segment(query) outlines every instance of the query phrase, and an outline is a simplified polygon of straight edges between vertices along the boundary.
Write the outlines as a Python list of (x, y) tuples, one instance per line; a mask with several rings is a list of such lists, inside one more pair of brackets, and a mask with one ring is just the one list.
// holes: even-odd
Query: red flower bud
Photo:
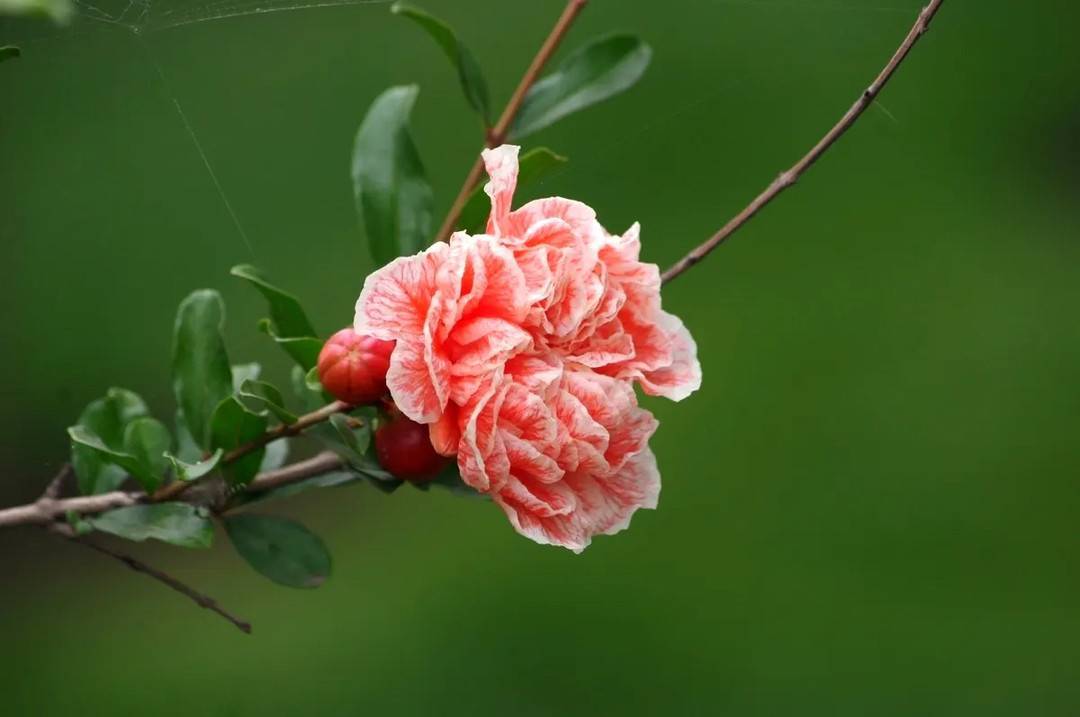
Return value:
[(415, 482), (426, 482), (435, 478), (447, 462), (445, 458), (437, 454), (429, 438), (429, 431), (427, 426), (413, 421), (402, 415), (397, 415), (375, 432), (374, 440), (377, 457), (382, 467), (398, 478)]
[(389, 367), (390, 355), (395, 345), (394, 341), (383, 341), (369, 336), (359, 335), (349, 327), (337, 332), (327, 340), (318, 358), (318, 374), (323, 387), (337, 399), (356, 405), (375, 403), (387, 393), (386, 376)]

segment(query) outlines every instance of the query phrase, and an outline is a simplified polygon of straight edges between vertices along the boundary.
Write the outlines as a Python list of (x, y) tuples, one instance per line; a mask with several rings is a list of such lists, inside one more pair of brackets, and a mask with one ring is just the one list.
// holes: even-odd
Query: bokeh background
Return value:
[[(665, 307), (683, 317), (699, 343), (705, 386), (682, 405), (647, 399), (662, 425), (653, 442), (665, 480), (660, 508), (578, 556), (519, 538), (492, 504), (406, 489), (388, 497), (363, 485), (266, 505), (320, 532), (335, 553), (335, 576), (317, 592), (279, 589), (245, 567), (222, 536), (210, 553), (147, 545), (135, 549), (256, 623), (250, 638), (159, 585), (95, 554), (28, 529), (0, 534), (0, 688), (5, 714), (317, 715), (392, 714), (1074, 715), (1080, 712), (1080, 580), (1076, 527), (1080, 508), (1080, 47), (1075, 3), (949, 0), (926, 39), (865, 118), (801, 182), (711, 258), (665, 290)], [(301, 296), (324, 333), (346, 324), (370, 262), (353, 208), (348, 168), (352, 137), (369, 103), (386, 85), (417, 82), (422, 90), (412, 123), (442, 210), (447, 207), (480, 145), (477, 125), (437, 47), (383, 3), (252, 13), (281, 3), (151, 1), (111, 23), (129, 3), (101, 0), (65, 29), (27, 20), (0, 23), (0, 42), (20, 42), (24, 57), (0, 65), (0, 372), (0, 502), (31, 501), (68, 452), (64, 428), (110, 384), (140, 391), (160, 416), (172, 415), (168, 368), (174, 306), (192, 289), (211, 285), (226, 295), (231, 357), (263, 362), (266, 376), (284, 383), (288, 362), (253, 325), (265, 313), (261, 298), (226, 273), (232, 264), (251, 261)], [(920, 5), (916, 0), (593, 0), (567, 41), (567, 50), (611, 28), (637, 31), (655, 47), (653, 66), (636, 89), (531, 138), (571, 157), (567, 168), (528, 194), (560, 194), (588, 200), (613, 232), (641, 220), (646, 259), (665, 265), (705, 238), (817, 139), (861, 91), (908, 30)], [(485, 67), (500, 107), (562, 6), (562, 1), (423, 0), (456, 27)], [(192, 134), (221, 182), (216, 189)], [(250, 242), (231, 221), (223, 192)]]

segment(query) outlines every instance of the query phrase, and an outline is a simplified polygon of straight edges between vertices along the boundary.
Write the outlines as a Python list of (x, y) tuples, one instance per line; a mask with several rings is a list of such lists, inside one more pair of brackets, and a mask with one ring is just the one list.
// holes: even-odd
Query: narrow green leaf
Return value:
[(208, 474), (216, 468), (224, 454), (224, 450), (218, 449), (213, 455), (206, 459), (195, 463), (186, 462), (169, 453), (166, 454), (166, 459), (172, 464), (174, 475), (177, 480), (190, 481), (198, 479)]
[[(560, 168), (568, 161), (566, 157), (555, 153), (547, 147), (538, 147), (523, 153), (519, 159), (519, 169), (517, 185), (520, 188), (539, 181)], [(484, 232), (491, 207), (490, 199), (481, 185), (475, 189), (461, 212), (458, 223), (459, 228), (471, 233)]]
[[(212, 416), (210, 430), (210, 441), (212, 449), (221, 449), (227, 452), (256, 439), (265, 433), (268, 423), (266, 415), (250, 411), (234, 396), (230, 396), (219, 403)], [(221, 468), (230, 485), (243, 485), (249, 482), (258, 472), (264, 456), (265, 448), (260, 448)]]
[(231, 274), (248, 282), (258, 290), (266, 299), (269, 305), (271, 317), (260, 322), (259, 326), (261, 330), (272, 338), (288, 352), (293, 359), (307, 370), (315, 365), (322, 343), (297, 298), (272, 284), (255, 267), (248, 265), (239, 265), (232, 268)]
[(210, 449), (210, 418), (218, 405), (232, 393), (232, 373), (225, 347), (223, 334), (224, 320), (224, 304), (219, 294), (212, 290), (199, 290), (188, 296), (180, 305), (175, 323), (173, 355), (173, 386), (175, 395), (186, 425), (199, 446)]
[[(125, 428), (133, 419), (149, 414), (146, 405), (136, 393), (120, 388), (110, 388), (104, 397), (91, 402), (80, 415), (77, 425), (82, 426), (95, 435), (110, 449), (123, 452), (123, 440)], [(127, 471), (108, 460), (97, 451), (73, 442), (71, 458), (77, 477), (80, 491), (84, 494), (96, 494), (114, 490), (126, 479)]]
[(323, 341), (315, 337), (287, 337), (279, 335), (271, 320), (263, 319), (258, 324), (259, 330), (266, 334), (271, 338), (284, 350), (306, 371), (316, 366), (319, 354), (323, 345)]
[(160, 481), (139, 459), (129, 453), (111, 448), (103, 442), (101, 438), (84, 426), (78, 425), (67, 428), (72, 444), (94, 452), (104, 462), (113, 464), (137, 479), (147, 491), (155, 489)]
[(209, 548), (213, 540), (213, 529), (211, 523), (202, 510), (185, 503), (161, 503), (149, 505), (137, 505), (112, 510), (93, 518), (85, 519), (94, 529), (134, 541), (154, 539), (187, 548)]
[(11, 59), (17, 58), (21, 56), (21, 51), (19, 47), (15, 46), (2, 46), (0, 49), (0, 62)]
[(255, 402), (278, 418), (282, 423), (290, 424), (295, 423), (298, 417), (283, 406), (285, 402), (280, 390), (270, 383), (252, 380), (246, 380), (239, 387), (238, 394), (240, 398)]
[(433, 192), (427, 180), (419, 154), (408, 129), (408, 119), (419, 90), (413, 85), (393, 87), (382, 93), (371, 106), (356, 136), (352, 161), (352, 173), (355, 200), (367, 235), (371, 255), (377, 264), (382, 265), (400, 256), (413, 254), (425, 248), (431, 239), (433, 218)]
[(142, 417), (134, 420), (127, 425), (123, 438), (124, 452), (133, 456), (143, 467), (145, 471), (140, 481), (147, 492), (151, 492), (163, 483), (165, 474), (170, 464), (166, 454), (172, 448), (172, 438), (167, 427), (158, 420), (148, 417)]
[(465, 45), (459, 40), (453, 30), (442, 21), (423, 10), (398, 2), (391, 7), (391, 12), (401, 15), (415, 22), (433, 38), (456, 69), (466, 100), (478, 112), (486, 127), (491, 125), (490, 103), (488, 87), (480, 67), (475, 58)]
[(630, 88), (641, 78), (651, 59), (652, 49), (635, 35), (615, 34), (596, 39), (568, 56), (556, 71), (534, 84), (527, 94), (511, 128), (510, 137), (519, 139), (550, 125), (562, 118), (609, 98)]
[(264, 296), (269, 304), (271, 318), (278, 332), (285, 336), (295, 337), (316, 336), (316, 332), (297, 298), (291, 294), (270, 283), (256, 267), (249, 265), (236, 265), (229, 272), (234, 276), (246, 280)]
[(324, 583), (331, 571), (331, 561), (328, 551), (321, 540), (299, 523), (277, 517), (249, 514), (238, 514), (225, 517), (225, 528), (238, 553), (258, 572), (273, 581), (286, 586), (300, 588), (315, 588)]

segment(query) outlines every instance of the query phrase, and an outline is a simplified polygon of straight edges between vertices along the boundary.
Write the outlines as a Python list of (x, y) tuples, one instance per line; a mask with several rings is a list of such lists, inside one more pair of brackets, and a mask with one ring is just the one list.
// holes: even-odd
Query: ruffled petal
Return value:
[(499, 236), (505, 235), (506, 221), (509, 215), (518, 176), (518, 156), (520, 147), (512, 145), (503, 145), (498, 147), (484, 150), (482, 155), (490, 180), (483, 189), (491, 199), (492, 207), (488, 227), (489, 233)]
[(410, 336), (418, 337), (422, 334), (430, 303), (436, 291), (436, 276), (449, 251), (449, 246), (441, 241), (420, 254), (396, 259), (367, 277), (356, 305), (354, 328), (357, 333), (368, 335), (384, 340), (395, 340)]

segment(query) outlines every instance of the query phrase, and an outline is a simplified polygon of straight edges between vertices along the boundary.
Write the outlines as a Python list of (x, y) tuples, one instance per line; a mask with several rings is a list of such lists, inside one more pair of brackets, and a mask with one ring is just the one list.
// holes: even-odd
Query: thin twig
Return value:
[(43, 498), (56, 500), (62, 494), (64, 482), (73, 474), (73, 469), (70, 463), (65, 463), (57, 474), (46, 488), (43, 494)]
[[(535, 82), (540, 73), (563, 39), (574, 21), (587, 4), (587, 0), (570, 0), (553, 28), (533, 59), (507, 104), (496, 125), (487, 132), (486, 147), (494, 147), (500, 145), (507, 139), (512, 124), (529, 90)], [(435, 241), (445, 241), (452, 233), (469, 198), (483, 175), (484, 168), (483, 159), (478, 157), (474, 163), (436, 236)]]
[(944, 0), (932, 0), (920, 13), (914, 25), (885, 67), (832, 129), (801, 159), (790, 169), (782, 173), (745, 208), (705, 242), (695, 248), (663, 273), (662, 282), (669, 282), (700, 261), (753, 217), (777, 196), (796, 182), (856, 121), (872, 103), (928, 28), (930, 23), (942, 4)]
[(189, 598), (201, 607), (216, 613), (245, 633), (251, 634), (252, 628), (250, 623), (232, 614), (221, 606), (216, 600), (192, 588), (176, 578), (141, 561), (128, 554), (121, 553), (76, 535), (68, 525), (56, 524), (50, 528), (53, 532), (66, 538), (75, 543), (117, 560), (136, 572), (142, 573), (164, 584), (172, 589)]
[[(81, 496), (63, 499), (40, 499), (33, 503), (0, 511), (0, 528), (13, 527), (24, 525), (50, 525), (70, 512), (83, 516), (96, 515), (116, 508), (150, 502), (150, 497), (143, 493), (116, 491), (93, 496)], [(345, 462), (333, 452), (322, 452), (311, 458), (291, 464), (280, 469), (259, 473), (245, 488), (247, 492), (260, 493), (344, 468)]]
[(303, 461), (299, 461), (279, 469), (262, 473), (257, 476), (245, 487), (245, 491), (251, 493), (261, 493), (323, 474), (342, 469), (345, 465), (344, 460), (333, 452), (325, 451)]
[(88, 496), (81, 496), (63, 499), (55, 499), (44, 496), (33, 503), (0, 510), (0, 528), (23, 525), (48, 524), (69, 512), (85, 515), (91, 515), (122, 507), (134, 505), (145, 500), (146, 494), (120, 491)]

